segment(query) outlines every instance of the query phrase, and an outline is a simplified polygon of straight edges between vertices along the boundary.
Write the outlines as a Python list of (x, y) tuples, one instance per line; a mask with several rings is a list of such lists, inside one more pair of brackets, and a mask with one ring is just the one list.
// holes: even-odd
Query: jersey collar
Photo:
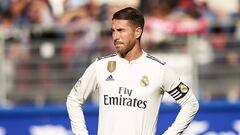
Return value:
[(127, 60), (121, 57), (119, 53), (118, 56), (120, 60), (121, 58), (121, 62), (122, 61), (125, 63), (132, 64), (140, 62), (145, 56), (146, 58), (147, 53), (143, 50), (141, 51), (143, 52), (141, 56), (134, 60), (130, 61)]

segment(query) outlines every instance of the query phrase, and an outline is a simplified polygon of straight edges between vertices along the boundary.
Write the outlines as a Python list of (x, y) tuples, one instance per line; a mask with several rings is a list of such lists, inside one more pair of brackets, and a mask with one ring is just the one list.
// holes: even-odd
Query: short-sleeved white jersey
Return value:
[[(130, 62), (122, 58), (118, 54), (114, 54), (103, 57), (99, 57), (96, 61), (91, 64), (83, 75), (75, 85), (69, 95), (67, 103), (69, 115), (70, 116), (73, 132), (78, 135), (86, 135), (88, 134), (82, 113), (81, 106), (87, 98), (90, 93), (96, 89), (99, 89), (99, 112), (98, 135), (155, 135), (158, 117), (158, 113), (163, 96), (165, 92), (169, 93), (182, 107), (175, 121), (169, 129), (164, 133), (167, 135), (174, 135), (181, 134), (192, 120), (198, 108), (197, 100), (189, 89), (166, 64), (160, 61), (154, 57), (144, 52), (138, 59), (137, 59)], [(186, 108), (182, 108), (185, 104)]]

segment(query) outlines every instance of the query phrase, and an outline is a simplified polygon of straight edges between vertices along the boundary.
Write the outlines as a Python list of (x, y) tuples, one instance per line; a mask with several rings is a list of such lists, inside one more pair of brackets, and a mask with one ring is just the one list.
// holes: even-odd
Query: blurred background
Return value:
[[(182, 78), (193, 90), (200, 102), (200, 112), (185, 135), (240, 135), (240, 20), (240, 0), (116, 0), (0, 0), (0, 135), (51, 135), (55, 134), (62, 135), (71, 135), (70, 126), (65, 106), (66, 98), (72, 87), (88, 66), (96, 57), (109, 54), (114, 52), (110, 30), (112, 13), (123, 7), (131, 6), (140, 10), (145, 15), (145, 28), (141, 43), (145, 51), (160, 59), (169, 63), (179, 74)], [(175, 116), (177, 106), (173, 103), (171, 97), (165, 96), (163, 106), (161, 106), (157, 133), (161, 134), (169, 125)], [(97, 128), (98, 102), (97, 93), (93, 93), (89, 98), (84, 110), (90, 135), (96, 135)]]

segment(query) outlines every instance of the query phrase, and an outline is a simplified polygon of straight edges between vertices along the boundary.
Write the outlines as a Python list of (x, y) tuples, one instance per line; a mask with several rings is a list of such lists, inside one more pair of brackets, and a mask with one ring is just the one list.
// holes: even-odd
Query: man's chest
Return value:
[(162, 85), (162, 76), (161, 72), (157, 71), (153, 68), (145, 66), (143, 66), (139, 64), (127, 64), (111, 63), (110, 61), (110, 64), (106, 64), (106, 67), (103, 67), (99, 73), (99, 90), (101, 95), (108, 94), (113, 96), (136, 97), (150, 97), (154, 94), (158, 94), (160, 89)]

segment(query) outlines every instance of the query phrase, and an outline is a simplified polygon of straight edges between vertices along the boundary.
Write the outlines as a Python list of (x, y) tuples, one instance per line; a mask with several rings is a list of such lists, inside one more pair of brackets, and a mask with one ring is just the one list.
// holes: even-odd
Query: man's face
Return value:
[(116, 49), (118, 53), (125, 55), (126, 54), (135, 46), (137, 40), (136, 35), (136, 28), (127, 20), (119, 20), (116, 19), (112, 20), (112, 36), (114, 43)]

